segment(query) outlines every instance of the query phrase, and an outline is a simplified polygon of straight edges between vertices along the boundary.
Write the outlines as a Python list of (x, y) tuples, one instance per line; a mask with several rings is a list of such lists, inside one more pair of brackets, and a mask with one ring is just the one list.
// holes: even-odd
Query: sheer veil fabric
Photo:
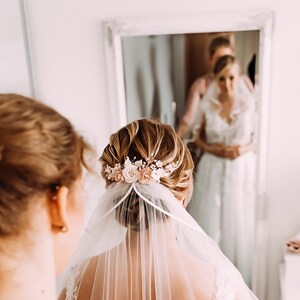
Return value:
[(161, 300), (179, 300), (207, 299), (211, 300), (258, 299), (246, 286), (240, 274), (226, 257), (222, 253), (216, 243), (208, 237), (197, 223), (186, 211), (181, 204), (167, 188), (153, 180), (150, 184), (129, 183), (112, 183), (99, 202), (82, 237), (67, 274), (65, 285), (65, 299), (70, 300), (148, 300), (152, 299)]

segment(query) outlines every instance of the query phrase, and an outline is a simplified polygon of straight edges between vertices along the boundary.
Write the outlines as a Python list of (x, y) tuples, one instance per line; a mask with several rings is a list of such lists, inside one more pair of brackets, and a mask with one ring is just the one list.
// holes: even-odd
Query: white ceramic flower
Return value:
[(130, 164), (124, 165), (125, 166), (123, 170), (122, 169), (122, 174), (124, 178), (125, 182), (130, 183), (138, 182), (137, 181), (139, 178), (139, 174), (137, 166), (133, 165), (130, 161)]
[(139, 168), (143, 167), (143, 161), (141, 160), (137, 161), (134, 163), (135, 166)]
[(151, 176), (154, 180), (159, 182), (160, 178), (167, 176), (167, 174), (164, 170), (163, 168), (157, 168), (159, 169), (154, 169), (151, 174)]
[(171, 173), (178, 167), (178, 162), (173, 162), (171, 163), (167, 165), (166, 164), (165, 170), (166, 172)]
[(126, 167), (130, 165), (132, 165), (131, 161), (127, 155), (125, 162), (124, 163), (124, 167)]
[(156, 165), (158, 168), (162, 168), (163, 167), (163, 163), (159, 160), (156, 161)]

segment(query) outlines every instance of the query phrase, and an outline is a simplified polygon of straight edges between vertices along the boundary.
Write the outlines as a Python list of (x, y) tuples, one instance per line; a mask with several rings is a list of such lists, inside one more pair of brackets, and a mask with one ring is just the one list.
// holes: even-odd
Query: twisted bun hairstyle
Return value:
[(15, 94), (0, 94), (0, 237), (4, 238), (19, 235), (25, 229), (30, 217), (27, 212), (31, 205), (32, 201), (37, 201), (35, 196), (45, 194), (57, 186), (65, 186), (69, 187), (80, 177), (83, 166), (87, 167), (84, 157), (84, 152), (91, 149), (81, 136), (77, 134), (70, 122), (55, 110), (37, 101)]
[(185, 200), (186, 205), (190, 199), (192, 191), (193, 181), (193, 171), (194, 165), (189, 151), (181, 139), (176, 133), (172, 127), (153, 120), (143, 119), (133, 122), (122, 128), (117, 132), (111, 135), (109, 144), (105, 148), (100, 158), (102, 165), (102, 175), (106, 182), (107, 188), (112, 182), (105, 177), (105, 169), (106, 165), (113, 167), (118, 163), (123, 164), (127, 156), (132, 160), (134, 159), (139, 160), (141, 159), (149, 164), (156, 160), (160, 160), (165, 166), (173, 162), (178, 162), (178, 166), (176, 170), (172, 172), (169, 176), (161, 178), (161, 183), (169, 189), (179, 201)]

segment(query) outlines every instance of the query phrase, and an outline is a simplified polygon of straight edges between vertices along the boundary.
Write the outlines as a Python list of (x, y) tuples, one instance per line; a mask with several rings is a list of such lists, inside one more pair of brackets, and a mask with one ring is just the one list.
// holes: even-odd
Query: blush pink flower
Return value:
[(141, 169), (139, 172), (139, 177), (138, 181), (142, 184), (148, 184), (151, 179), (152, 170), (149, 168), (148, 167)]
[(117, 169), (116, 171), (115, 169), (114, 177), (114, 181), (117, 182), (122, 182), (124, 181), (124, 177), (123, 176), (122, 171), (121, 169)]

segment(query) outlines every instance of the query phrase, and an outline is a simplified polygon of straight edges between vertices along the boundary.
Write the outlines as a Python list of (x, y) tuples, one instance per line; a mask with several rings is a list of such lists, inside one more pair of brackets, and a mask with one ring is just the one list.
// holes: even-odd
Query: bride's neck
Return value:
[(56, 299), (55, 292), (55, 275), (53, 253), (51, 238), (49, 235), (35, 234), (34, 240), (26, 241), (15, 241), (12, 243), (5, 245), (5, 250), (2, 250), (0, 256), (0, 290), (1, 300), (17, 299), (28, 300), (52, 300)]
[[(126, 238), (128, 245), (129, 245), (134, 248), (135, 247), (140, 246), (140, 242), (136, 242), (141, 238), (142, 235), (142, 241), (150, 246), (151, 242), (153, 242), (153, 234), (151, 234), (151, 229), (148, 228), (144, 230), (137, 230), (139, 231), (133, 230), (129, 230), (127, 233)], [(172, 245), (170, 244), (176, 243), (176, 234), (172, 225), (168, 224), (168, 220), (164, 220), (166, 221), (157, 222), (155, 226), (155, 231), (160, 232), (159, 236), (165, 241), (167, 245)]]
[(228, 109), (231, 110), (236, 107), (239, 107), (241, 103), (240, 100), (240, 98), (237, 93), (225, 94), (222, 95), (220, 92), (218, 99), (224, 109), (224, 107), (230, 108)]
[(221, 103), (233, 103), (235, 99), (235, 93), (231, 92), (233, 93), (220, 92), (218, 98)]

